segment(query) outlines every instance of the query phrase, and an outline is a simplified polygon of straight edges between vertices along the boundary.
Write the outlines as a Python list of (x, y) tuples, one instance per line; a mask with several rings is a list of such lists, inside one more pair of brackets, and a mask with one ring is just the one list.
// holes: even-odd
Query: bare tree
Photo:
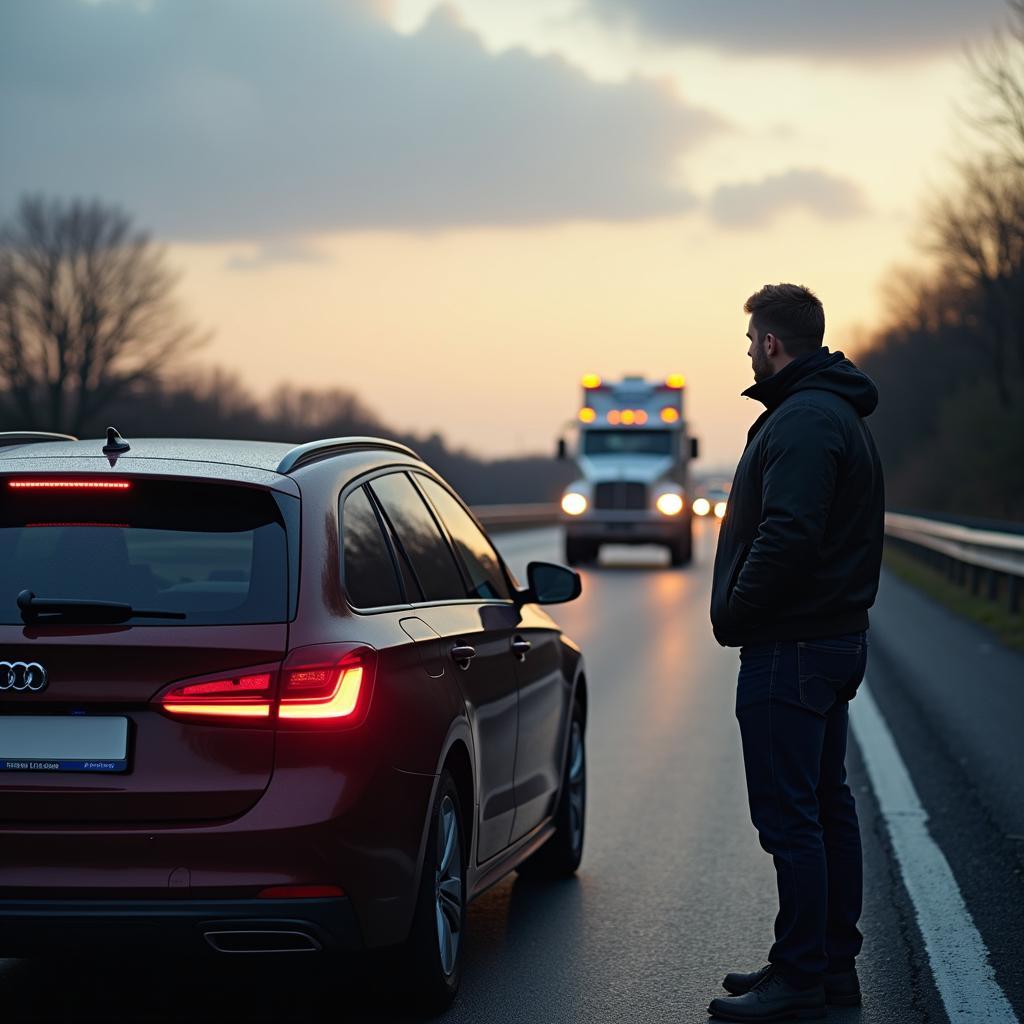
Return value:
[(962, 188), (958, 196), (938, 202), (933, 211), (933, 237), (949, 281), (958, 285), (966, 295), (972, 295), (978, 335), (990, 359), (991, 370), (1001, 403), (1009, 408), (1014, 396), (1009, 377), (1018, 377), (1024, 364), (1024, 182), (1024, 174), (1015, 167), (988, 157), (962, 167)]
[(969, 54), (970, 66), (977, 89), (977, 99), (973, 107), (965, 112), (965, 120), (1005, 162), (1024, 170), (1024, 0), (1008, 0), (1010, 18), (1006, 28), (998, 33), (988, 46)]
[(192, 326), (182, 321), (171, 295), (177, 278), (166, 266), (164, 252), (119, 209), (96, 202), (46, 200), (40, 197), (24, 197), (10, 223), (0, 229), (0, 382), (6, 393), (0, 396), (25, 428), (80, 432), (111, 404), (137, 386), (154, 382), (169, 366), (170, 360), (202, 342)]
[(930, 246), (938, 254), (945, 281), (965, 295), (964, 314), (975, 319), (975, 336), (986, 352), (999, 401), (1007, 409), (1019, 398), (1017, 384), (1024, 369), (1024, 0), (1010, 0), (1011, 23), (986, 49), (971, 55), (971, 66), (979, 95), (965, 118), (981, 143), (980, 149), (957, 164), (959, 186), (954, 193), (932, 204)]

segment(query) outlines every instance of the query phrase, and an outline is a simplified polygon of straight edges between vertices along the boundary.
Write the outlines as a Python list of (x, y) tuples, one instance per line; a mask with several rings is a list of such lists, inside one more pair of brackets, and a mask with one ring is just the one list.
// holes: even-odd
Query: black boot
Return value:
[(775, 969), (755, 973), (762, 975), (745, 994), (712, 1000), (708, 1010), (709, 1014), (720, 1019), (737, 1022), (758, 1021), (778, 1021), (795, 1019), (819, 1019), (825, 1016), (825, 999), (823, 985), (818, 985), (808, 989), (798, 989), (788, 984)]
[[(861, 1006), (861, 993), (856, 969), (847, 971), (828, 973), (824, 974), (823, 983), (826, 1004), (838, 1006)], [(734, 972), (727, 974), (722, 984), (724, 989), (732, 995), (742, 995), (749, 991), (770, 969), (770, 964), (757, 971), (748, 973)]]

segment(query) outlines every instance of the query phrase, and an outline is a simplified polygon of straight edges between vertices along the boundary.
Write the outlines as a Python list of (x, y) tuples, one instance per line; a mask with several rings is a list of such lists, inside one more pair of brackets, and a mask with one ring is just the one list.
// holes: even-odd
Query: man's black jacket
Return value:
[(840, 353), (824, 348), (793, 360), (775, 375), (751, 386), (743, 394), (760, 400), (767, 408), (749, 430), (746, 447), (738, 464), (718, 542), (713, 578), (711, 617), (715, 637), (723, 647), (779, 640), (820, 638), (865, 629), (878, 586), (883, 536), (884, 495), (882, 469), (872, 437), (863, 419), (875, 409), (879, 395), (873, 382)]

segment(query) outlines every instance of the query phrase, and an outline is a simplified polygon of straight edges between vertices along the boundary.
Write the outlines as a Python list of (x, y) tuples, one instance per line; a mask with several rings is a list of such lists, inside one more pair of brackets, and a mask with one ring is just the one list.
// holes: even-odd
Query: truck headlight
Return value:
[(684, 504), (683, 499), (679, 494), (670, 492), (662, 494), (657, 498), (656, 505), (659, 512), (666, 516), (673, 516), (677, 515), (682, 511)]
[(727, 501), (717, 501), (714, 507), (714, 513), (717, 518), (720, 519), (724, 518), (727, 508)]
[(568, 492), (563, 497), (561, 503), (562, 510), (568, 515), (573, 516), (577, 516), (585, 512), (588, 506), (587, 498), (584, 495), (577, 492)]
[(707, 498), (699, 497), (694, 500), (692, 506), (692, 510), (694, 514), (702, 517), (708, 515), (711, 510), (711, 505)]

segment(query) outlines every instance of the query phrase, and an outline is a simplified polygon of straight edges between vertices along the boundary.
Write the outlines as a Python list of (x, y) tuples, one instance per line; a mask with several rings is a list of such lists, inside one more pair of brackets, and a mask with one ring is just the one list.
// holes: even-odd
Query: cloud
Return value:
[(167, 238), (245, 242), (359, 228), (434, 229), (457, 226), (552, 223), (578, 219), (625, 220), (672, 214), (692, 207), (695, 199), (677, 180), (679, 157), (723, 125), (715, 115), (684, 103), (664, 82), (641, 78), (613, 84), (598, 82), (564, 60), (515, 49), (493, 55), (447, 8), (440, 8), (412, 35), (395, 32), (374, 0), (104, 0), (4, 0), (0, 6), (0, 208), (10, 208), (21, 191), (91, 196), (116, 201)]
[(709, 211), (713, 219), (721, 225), (734, 228), (757, 227), (767, 224), (778, 214), (789, 209), (803, 209), (829, 221), (848, 218), (866, 213), (866, 204), (857, 186), (848, 180), (815, 169), (793, 169), (765, 177), (759, 181), (724, 185), (715, 190), (709, 201)]
[(922, 54), (957, 47), (967, 40), (985, 36), (1006, 14), (1005, 0), (800, 0), (666, 0), (581, 0), (584, 10), (615, 26), (628, 26), (657, 41), (680, 44), (709, 45), (719, 49), (750, 53), (816, 56), (857, 56)]
[(254, 252), (232, 255), (226, 261), (226, 267), (233, 270), (261, 270), (283, 265), (306, 264), (318, 264), (326, 262), (328, 258), (324, 252), (300, 240), (281, 238), (272, 239), (261, 245)]

